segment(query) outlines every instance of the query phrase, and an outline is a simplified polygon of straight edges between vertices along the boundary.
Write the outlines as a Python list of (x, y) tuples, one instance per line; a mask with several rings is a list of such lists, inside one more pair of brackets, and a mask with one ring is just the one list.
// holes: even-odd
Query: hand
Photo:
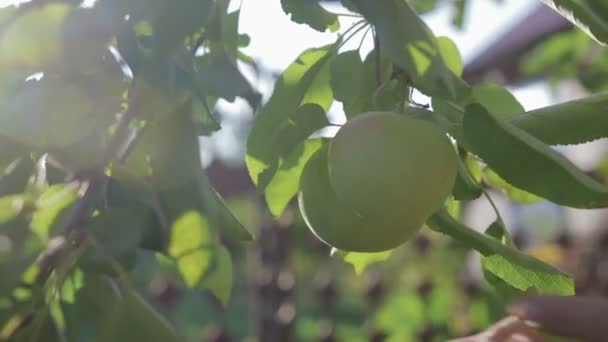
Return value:
[(479, 342), (483, 341), (498, 342), (541, 342), (547, 340), (540, 334), (539, 330), (552, 335), (572, 338), (578, 341), (592, 342), (608, 341), (608, 300), (599, 298), (587, 297), (536, 296), (524, 299), (511, 306), (508, 311), (512, 315), (495, 324), (482, 333), (477, 335), (455, 340), (452, 342)]

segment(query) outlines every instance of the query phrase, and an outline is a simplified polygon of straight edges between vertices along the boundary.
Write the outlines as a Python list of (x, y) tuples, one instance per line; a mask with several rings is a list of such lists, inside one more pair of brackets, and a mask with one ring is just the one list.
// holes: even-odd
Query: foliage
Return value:
[[(201, 163), (199, 137), (220, 130), (222, 122), (214, 107), (219, 98), (231, 102), (240, 97), (256, 110), (262, 98), (241, 72), (237, 63), (248, 58), (240, 51), (249, 38), (238, 33), (239, 10), (229, 10), (230, 0), (99, 0), (91, 7), (78, 6), (79, 1), (36, 1), (0, 9), (0, 233), (0, 340), (22, 341), (105, 340), (181, 341), (184, 334), (154, 309), (134, 284), (143, 268), (150, 267), (181, 286), (186, 293), (210, 292), (229, 308), (232, 289), (240, 285), (244, 272), (236, 262), (234, 243), (254, 239), (211, 185)], [(403, 0), (343, 0), (343, 5), (361, 19), (331, 44), (305, 49), (277, 80), (271, 97), (256, 114), (247, 143), (246, 167), (274, 217), (280, 218), (300, 191), (303, 171), (328, 139), (314, 134), (331, 125), (326, 115), (334, 100), (343, 103), (348, 120), (365, 111), (403, 112), (419, 105), (410, 101), (409, 92), (416, 90), (429, 97), (433, 106), (416, 114), (452, 137), (460, 162), (456, 184), (446, 205), (450, 213), (441, 209), (429, 217), (426, 226), (481, 254), (484, 272), (497, 291), (573, 294), (573, 279), (558, 270), (515, 249), (499, 216), (496, 227), (483, 234), (458, 222), (455, 208), (482, 195), (489, 188), (501, 189), (515, 200), (526, 201), (545, 199), (561, 205), (580, 208), (608, 207), (608, 186), (584, 173), (553, 149), (551, 145), (581, 143), (608, 136), (603, 94), (527, 112), (509, 91), (495, 84), (468, 85), (461, 77), (463, 66), (457, 47), (446, 37), (436, 37), (418, 14), (437, 7), (438, 1), (416, 1), (414, 6)], [(600, 43), (608, 43), (608, 10), (598, 1), (546, 1)], [(337, 31), (340, 16), (306, 0), (281, 0), (281, 7), (293, 21), (320, 31)], [(533, 53), (528, 71), (540, 73), (538, 65), (558, 67), (562, 58), (580, 57), (564, 37), (553, 38), (549, 49)], [(398, 329), (390, 313), (407, 306), (422, 308), (421, 299), (398, 293), (395, 300), (380, 307), (376, 323), (390, 331)], [(358, 273), (372, 264), (387, 263), (400, 248), (374, 255), (335, 250), (334, 254), (353, 264)], [(583, 77), (594, 91), (606, 86), (592, 76), (597, 70), (605, 72), (605, 51), (600, 51), (583, 76), (566, 64), (562, 75)], [(373, 27), (375, 49), (362, 59), (358, 50), (345, 51), (342, 46), (368, 27)], [(461, 26), (467, 1), (456, 1), (455, 23)], [(566, 33), (576, 37), (576, 47), (599, 48), (579, 33)]]

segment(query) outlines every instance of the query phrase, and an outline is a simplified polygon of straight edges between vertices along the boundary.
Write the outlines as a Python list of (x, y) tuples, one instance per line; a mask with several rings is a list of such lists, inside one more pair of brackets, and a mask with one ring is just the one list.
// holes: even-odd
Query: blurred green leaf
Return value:
[(200, 287), (210, 290), (222, 303), (225, 306), (229, 303), (233, 282), (233, 272), (232, 259), (229, 251), (224, 247), (220, 245), (215, 253), (215, 263), (209, 274), (208, 273), (201, 281)]
[[(376, 59), (374, 51), (370, 52), (365, 59), (365, 61), (361, 61), (358, 50), (352, 50), (341, 53), (335, 57), (331, 64), (331, 86), (336, 100), (342, 102), (345, 113), (349, 118), (371, 109), (375, 109), (372, 103), (373, 97), (378, 86), (377, 81), (384, 83), (389, 79), (392, 67), (390, 62), (382, 53), (380, 61), (380, 74), (376, 76)], [(393, 106), (398, 100), (398, 98), (392, 98)]]
[(479, 105), (469, 105), (463, 123), (466, 141), (472, 151), (480, 157), (499, 175), (508, 182), (517, 187), (562, 205), (580, 208), (589, 208), (600, 207), (608, 205), (608, 186), (599, 183), (574, 166), (571, 162), (550, 147), (518, 127), (508, 123), (502, 122)]
[(497, 189), (501, 190), (512, 200), (517, 202), (529, 204), (538, 202), (542, 200), (542, 198), (518, 188), (510, 184), (502, 178), (495, 172), (489, 168), (485, 168), (483, 173), (485, 182), (486, 182), (491, 186)]
[(89, 273), (85, 275), (84, 286), (79, 290), (74, 304), (66, 304), (62, 307), (66, 313), (66, 330), (70, 340), (93, 340), (102, 342), (119, 341), (181, 341), (169, 322), (148, 303), (144, 299), (137, 291), (126, 284), (120, 283), (106, 276)]
[(425, 308), (422, 298), (412, 291), (393, 292), (383, 303), (379, 308), (374, 318), (375, 326), (382, 331), (387, 333), (393, 340), (407, 341), (412, 339), (417, 329), (423, 325)]
[(80, 261), (84, 270), (88, 269), (85, 267), (100, 268), (105, 268), (106, 271), (113, 271), (111, 264), (118, 260), (125, 262), (128, 266), (132, 267), (134, 256), (136, 249), (140, 244), (149, 221), (150, 210), (143, 206), (131, 203), (129, 206), (112, 208), (93, 217), (90, 221), (89, 229), (94, 239), (94, 243), (82, 257)]
[(193, 179), (202, 172), (202, 164), (200, 158), (198, 135), (192, 121), (189, 102), (176, 109), (171, 116), (165, 116), (149, 122), (141, 134), (140, 139), (131, 152), (125, 164), (130, 171), (141, 179), (149, 178), (152, 186), (156, 189), (166, 189), (179, 186)]
[(576, 0), (540, 0), (555, 10), (598, 42), (604, 44), (608, 44), (608, 15), (606, 15), (606, 7), (602, 8), (601, 1), (593, 0), (583, 2)]
[(27, 200), (23, 195), (10, 195), (8, 196), (0, 197), (0, 225), (11, 221), (17, 217), (22, 211)]
[(437, 37), (437, 41), (439, 48), (440, 53), (448, 69), (452, 71), (455, 75), (460, 76), (462, 75), (463, 69), (462, 59), (458, 48), (454, 42), (448, 37), (444, 36), (439, 36), (441, 37)]
[(297, 193), (300, 187), (300, 177), (306, 164), (315, 152), (319, 150), (323, 143), (322, 139), (310, 139), (302, 142), (300, 146), (287, 157), (282, 159), (279, 167), (275, 175), (268, 185), (265, 190), (265, 198), (271, 212), (276, 217), (280, 217), (289, 203)]
[(336, 52), (336, 45), (328, 45), (323, 47), (306, 50), (286, 69), (275, 85), (273, 94), (268, 102), (261, 111), (257, 114), (248, 138), (246, 163), (250, 176), (259, 189), (263, 189), (269, 184), (277, 169), (280, 156), (282, 142), (269, 138), (290, 119), (300, 106), (307, 104), (318, 104), (325, 112), (333, 101), (333, 97), (330, 84), (330, 63)]
[(608, 94), (596, 94), (581, 99), (555, 105), (545, 107), (527, 112), (510, 118), (509, 122), (545, 143), (550, 145), (579, 144), (601, 138), (608, 137), (608, 117), (603, 109), (608, 103)]
[(404, 69), (415, 87), (429, 96), (455, 100), (464, 97), (469, 91), (468, 85), (448, 69), (442, 58), (437, 41), (431, 30), (405, 1), (397, 0), (392, 0), (380, 3), (358, 0), (353, 0), (353, 2), (368, 21), (374, 25), (382, 47), (393, 63)]
[(355, 273), (359, 275), (363, 273), (370, 265), (387, 260), (391, 256), (392, 250), (376, 253), (345, 252), (340, 253), (343, 259), (354, 267)]
[(490, 83), (476, 84), (472, 89), (472, 95), (473, 101), (483, 105), (486, 109), (498, 118), (502, 120), (510, 118), (525, 112), (524, 108), (510, 91), (499, 85)]
[(468, 1), (466, 0), (455, 0), (452, 4), (454, 11), (453, 10), (452, 24), (457, 27), (462, 29), (463, 27)]
[(221, 97), (231, 102), (238, 96), (246, 98), (251, 97), (255, 92), (250, 84), (238, 69), (236, 60), (225, 52), (221, 51), (207, 56), (209, 58), (204, 65), (199, 65), (200, 71), (196, 76), (197, 84), (205, 94)]
[(460, 156), (460, 161), (458, 164), (457, 174), (453, 190), (454, 199), (461, 201), (472, 200), (478, 198), (484, 192), (477, 178), (475, 180), (474, 173), (468, 165), (474, 165), (478, 167), (477, 162), (471, 158), (467, 153), (465, 156)]
[(233, 239), (241, 241), (252, 241), (254, 237), (250, 231), (248, 231), (224, 201), (220, 194), (211, 186), (206, 175), (200, 175), (198, 179), (201, 188), (202, 204), (202, 209), (210, 220), (212, 225), (216, 227), (218, 231)]
[(35, 163), (32, 159), (26, 156), (23, 156), (9, 165), (0, 176), (0, 196), (23, 193), (26, 189), (28, 182), (34, 173)]
[(104, 108), (95, 103), (90, 95), (84, 92), (83, 88), (76, 84), (63, 79), (46, 76), (38, 81), (32, 80), (15, 85), (12, 89), (3, 92), (3, 97), (0, 101), (2, 112), (0, 116), (0, 133), (9, 138), (24, 145), (44, 150), (64, 148), (90, 134), (92, 130), (99, 129), (103, 122), (111, 122), (113, 112), (104, 112)]
[(57, 184), (50, 187), (42, 193), (35, 203), (36, 210), (33, 215), (30, 225), (33, 231), (41, 241), (46, 242), (57, 230), (63, 222), (65, 216), (68, 212), (69, 208), (75, 203), (78, 198), (78, 184)]
[(323, 32), (329, 29), (332, 33), (338, 30), (340, 26), (338, 19), (338, 16), (324, 9), (321, 5), (316, 2), (305, 0), (281, 0), (281, 4), (284, 12), (291, 15), (291, 20), (297, 23), (306, 24), (315, 30)]
[(206, 218), (201, 215), (198, 211), (192, 210), (182, 214), (173, 221), (171, 225), (171, 236), (168, 251), (171, 256), (176, 259), (177, 267), (186, 285), (191, 288), (197, 287), (203, 278), (210, 270), (214, 256), (213, 250), (213, 236)]
[(534, 288), (541, 294), (574, 295), (574, 284), (572, 279), (551, 266), (537, 259), (533, 258), (503, 244), (493, 238), (465, 226), (443, 211), (434, 214), (426, 223), (434, 230), (450, 236), (456, 240), (477, 251), (483, 255), (483, 267), (490, 272), (512, 286), (522, 291)]

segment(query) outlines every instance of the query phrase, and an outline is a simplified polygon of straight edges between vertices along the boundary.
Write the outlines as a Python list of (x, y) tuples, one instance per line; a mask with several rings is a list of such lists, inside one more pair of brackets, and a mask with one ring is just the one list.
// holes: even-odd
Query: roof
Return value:
[(472, 83), (483, 80), (499, 71), (501, 79), (492, 81), (503, 83), (517, 83), (522, 81), (519, 71), (519, 65), (522, 56), (534, 46), (554, 33), (571, 29), (573, 25), (552, 9), (543, 4), (538, 4), (535, 9), (522, 19), (514, 24), (512, 29), (507, 31), (488, 46), (484, 51), (465, 66), (463, 78)]

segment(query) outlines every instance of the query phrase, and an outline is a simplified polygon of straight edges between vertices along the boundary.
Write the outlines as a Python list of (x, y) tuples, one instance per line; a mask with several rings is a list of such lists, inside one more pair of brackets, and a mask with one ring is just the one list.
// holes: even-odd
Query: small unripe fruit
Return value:
[(299, 195), (299, 202), (300, 210), (307, 225), (318, 238), (329, 245), (346, 251), (369, 252), (376, 252), (390, 249), (397, 246), (410, 237), (410, 233), (407, 229), (403, 229), (400, 225), (381, 220), (375, 221), (361, 216), (338, 200), (329, 183), (327, 168), (327, 149), (321, 149), (310, 159), (303, 172), (301, 180), (301, 191)]
[(378, 217), (395, 214), (404, 219), (404, 226), (420, 225), (443, 203), (451, 192), (457, 171), (457, 158), (454, 147), (447, 136), (436, 124), (425, 120), (409, 118), (404, 115), (386, 112), (375, 112), (362, 114), (347, 122), (337, 134), (330, 144), (328, 161), (330, 182), (339, 199), (362, 215)]
[(454, 149), (446, 134), (432, 122), (393, 113), (380, 112), (362, 114), (346, 123), (326, 148), (321, 149), (309, 161), (302, 174), (299, 199), (300, 209), (308, 226), (316, 236), (329, 245), (342, 250), (361, 252), (377, 252), (391, 249), (405, 242), (415, 235), (430, 215), (442, 205), (452, 190), (457, 170), (457, 157)]

